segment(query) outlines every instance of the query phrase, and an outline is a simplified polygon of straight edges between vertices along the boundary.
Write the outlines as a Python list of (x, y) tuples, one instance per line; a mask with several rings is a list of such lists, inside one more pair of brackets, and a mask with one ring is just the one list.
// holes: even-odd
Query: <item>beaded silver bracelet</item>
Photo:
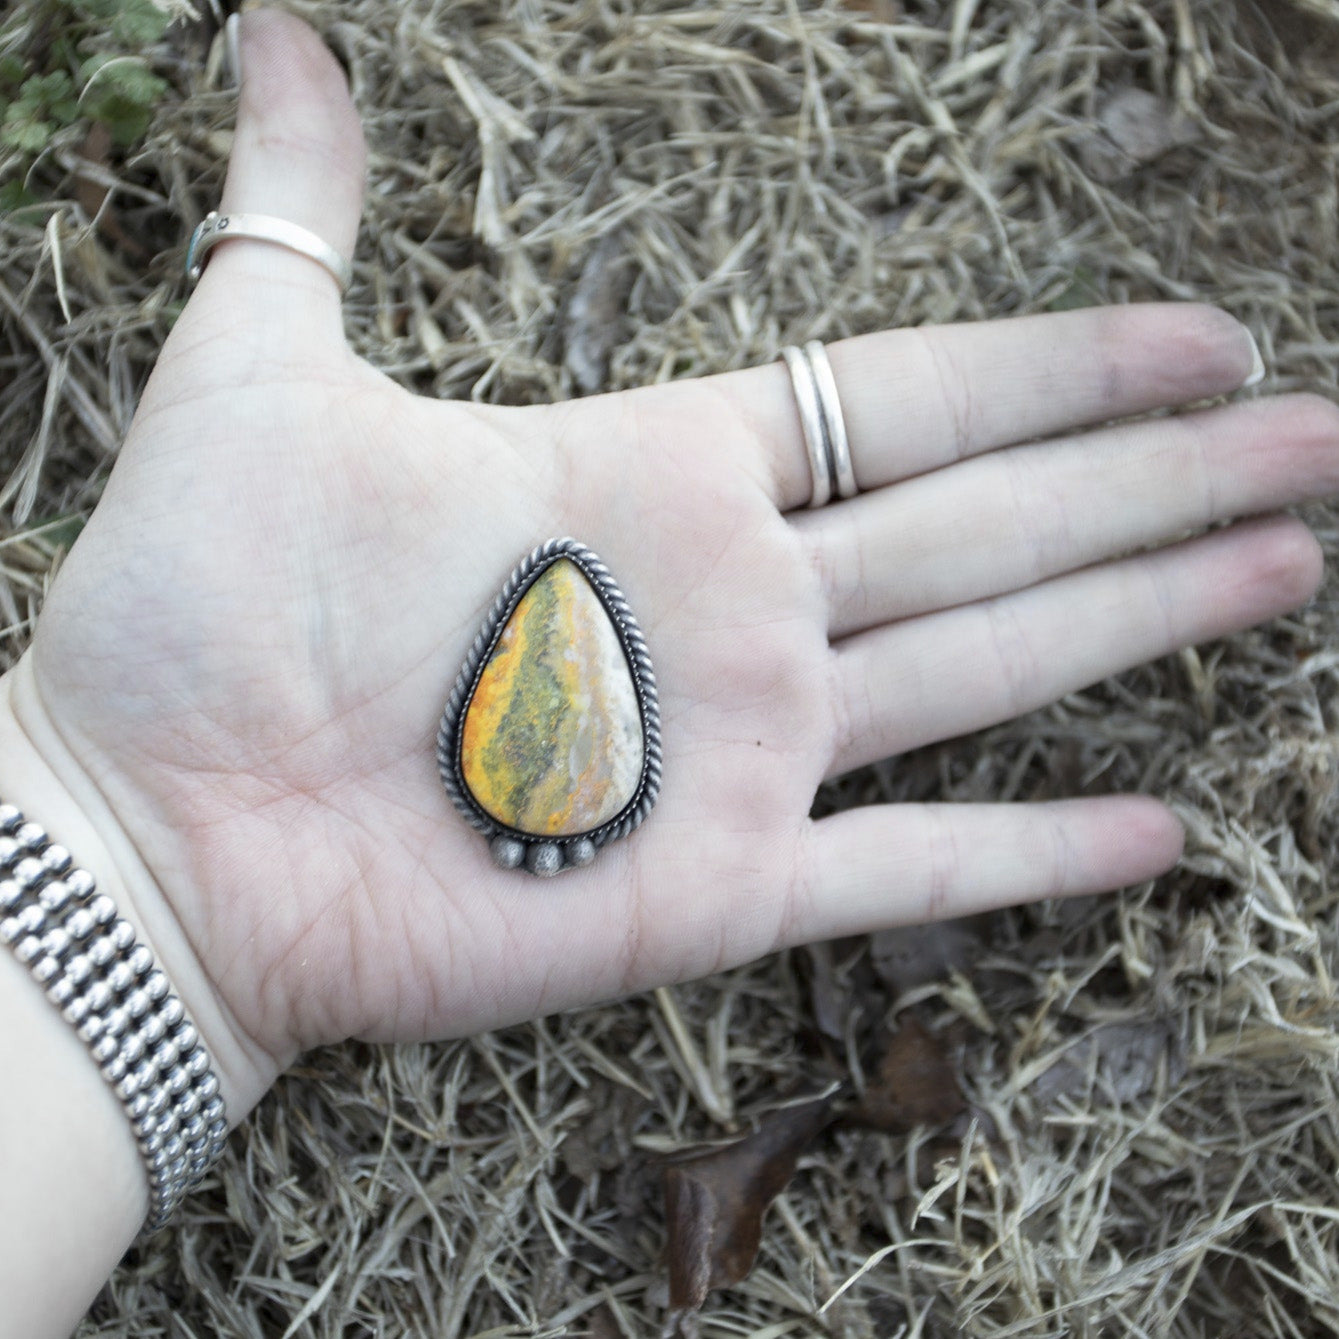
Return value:
[(97, 891), (93, 875), (73, 864), (70, 852), (50, 841), (44, 829), (11, 804), (0, 804), (0, 942), (8, 945), (82, 1039), (128, 1116), (148, 1175), (150, 1204), (146, 1231), (163, 1228), (185, 1196), (219, 1157), (226, 1142), (227, 1124), (220, 1084), (198, 1033), (147, 946), (137, 942), (134, 926), (119, 916), (113, 899)]

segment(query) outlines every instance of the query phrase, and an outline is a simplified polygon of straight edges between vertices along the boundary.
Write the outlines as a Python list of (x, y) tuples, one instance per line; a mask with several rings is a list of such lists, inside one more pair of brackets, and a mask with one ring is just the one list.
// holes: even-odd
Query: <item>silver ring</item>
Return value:
[(185, 265), (189, 280), (196, 281), (200, 278), (208, 252), (218, 243), (235, 237), (276, 244), (315, 261), (326, 269), (337, 282), (341, 295), (346, 292), (352, 281), (351, 264), (322, 238), (309, 230), (287, 220), (263, 214), (222, 214), (212, 210), (194, 230), (188, 248)]
[(852, 498), (858, 491), (844, 418), (834, 375), (825, 348), (819, 340), (807, 342), (803, 351), (808, 358), (817, 391), (825, 432), (833, 492), (839, 500)]
[(790, 374), (811, 471), (812, 490), (808, 506), (814, 508), (825, 506), (832, 498), (832, 473), (819, 389), (811, 363), (804, 351), (794, 346), (787, 346), (780, 352)]

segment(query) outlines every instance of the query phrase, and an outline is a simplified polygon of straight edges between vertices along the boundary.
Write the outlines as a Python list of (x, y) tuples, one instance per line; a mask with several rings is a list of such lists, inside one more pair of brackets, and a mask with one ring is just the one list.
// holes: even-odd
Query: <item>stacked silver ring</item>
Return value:
[(0, 943), (7, 944), (77, 1032), (125, 1109), (146, 1167), (150, 1194), (149, 1231), (159, 1230), (222, 1152), (227, 1138), (227, 1120), (217, 1077), (198, 1033), (147, 946), (138, 943), (133, 925), (119, 916), (113, 899), (97, 892), (93, 875), (73, 864), (70, 852), (50, 841), (44, 829), (11, 804), (0, 804)]
[(834, 499), (845, 500), (858, 492), (847, 433), (834, 375), (824, 345), (815, 339), (801, 347), (787, 346), (780, 354), (790, 372), (811, 471), (812, 489), (809, 507), (820, 507)]

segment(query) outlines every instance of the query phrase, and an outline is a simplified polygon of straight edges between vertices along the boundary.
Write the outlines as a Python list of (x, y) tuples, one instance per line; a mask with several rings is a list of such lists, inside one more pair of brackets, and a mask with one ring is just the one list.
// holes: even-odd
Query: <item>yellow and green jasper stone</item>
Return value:
[(494, 820), (521, 833), (563, 838), (589, 832), (616, 817), (634, 799), (644, 770), (645, 740), (637, 691), (618, 632), (591, 584), (574, 561), (563, 557), (546, 568), (531, 584), (511, 614), (477, 680), (463, 717), (460, 752), (462, 779), (476, 803)]

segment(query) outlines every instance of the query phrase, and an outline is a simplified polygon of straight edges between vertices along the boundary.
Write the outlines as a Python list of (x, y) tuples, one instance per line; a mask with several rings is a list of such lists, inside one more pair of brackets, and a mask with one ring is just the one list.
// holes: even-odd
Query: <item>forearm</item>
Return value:
[[(68, 1334), (144, 1222), (150, 1203), (145, 1169), (127, 1113), (79, 1036), (8, 946), (0, 948), (0, 1235), (0, 1339)], [(222, 1082), (230, 1118), (239, 1120), (258, 1095), (254, 1085), (239, 1085), (213, 1055), (215, 1038), (230, 1061), (231, 1041), (211, 989), (197, 977), (165, 903), (156, 901), (148, 877), (90, 778), (70, 760), (35, 697), (26, 662), (0, 682), (0, 800), (14, 804), (71, 852), (76, 864), (90, 873), (162, 967), (199, 1031)]]

